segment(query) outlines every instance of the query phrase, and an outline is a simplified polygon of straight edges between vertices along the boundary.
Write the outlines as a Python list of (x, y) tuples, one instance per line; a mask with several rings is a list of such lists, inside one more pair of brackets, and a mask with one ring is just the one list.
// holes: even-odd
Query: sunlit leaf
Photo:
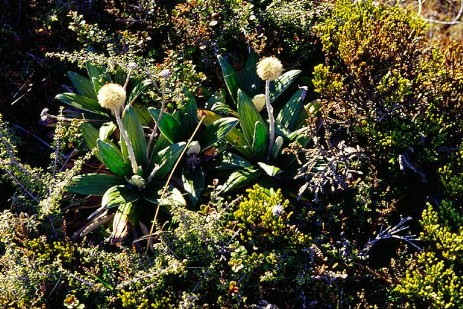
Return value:
[(112, 187), (121, 184), (124, 179), (114, 175), (106, 174), (100, 174), (94, 173), (92, 174), (87, 174), (75, 176), (72, 180), (71, 184), (67, 187), (69, 192), (81, 194), (86, 195), (91, 195), (102, 196), (108, 189)]
[(115, 174), (119, 176), (125, 176), (130, 174), (130, 169), (128, 165), (123, 158), (120, 150), (110, 143), (99, 140), (97, 142), (97, 146), (103, 162), (107, 168)]

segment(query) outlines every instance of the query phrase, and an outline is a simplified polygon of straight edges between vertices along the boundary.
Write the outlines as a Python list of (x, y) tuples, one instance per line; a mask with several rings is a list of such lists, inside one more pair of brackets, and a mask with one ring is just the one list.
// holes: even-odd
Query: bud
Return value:
[(272, 56), (273, 57), (265, 57), (260, 60), (257, 66), (257, 75), (263, 80), (268, 80), (272, 81), (276, 79), (281, 75), (283, 71), (283, 67), (281, 62), (276, 57)]
[(266, 99), (264, 94), (258, 94), (253, 97), (252, 101), (254, 105), (257, 109), (259, 112), (263, 109), (264, 105), (265, 107)]
[(107, 83), (101, 87), (99, 91), (97, 96), (98, 98), (98, 102), (101, 107), (111, 110), (113, 113), (120, 110), (124, 106), (126, 99), (126, 91), (121, 85), (113, 83)]
[(187, 155), (189, 155), (189, 156), (193, 154), (196, 155), (198, 155), (201, 150), (201, 149), (200, 145), (198, 141), (192, 141), (189, 146), (189, 149), (187, 151)]
[(163, 69), (159, 74), (160, 77), (164, 78), (168, 78), (171, 74), (171, 70), (169, 69)]

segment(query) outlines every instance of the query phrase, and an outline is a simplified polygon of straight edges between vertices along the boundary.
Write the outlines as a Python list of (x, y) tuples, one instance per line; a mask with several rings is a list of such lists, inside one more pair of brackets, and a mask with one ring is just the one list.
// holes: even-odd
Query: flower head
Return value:
[(107, 83), (101, 87), (99, 91), (97, 96), (98, 98), (98, 102), (101, 107), (111, 110), (113, 113), (120, 110), (124, 106), (126, 99), (126, 92), (123, 86), (115, 83)]
[(257, 65), (257, 75), (263, 80), (268, 80), (272, 81), (278, 78), (282, 74), (283, 68), (282, 64), (279, 59), (273, 56), (269, 57), (265, 57), (261, 59)]

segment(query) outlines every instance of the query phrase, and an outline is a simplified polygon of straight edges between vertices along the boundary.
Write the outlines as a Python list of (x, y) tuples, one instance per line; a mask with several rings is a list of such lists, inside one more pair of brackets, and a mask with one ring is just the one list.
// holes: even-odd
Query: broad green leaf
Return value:
[(240, 73), (240, 84), (244, 92), (245, 92), (251, 97), (255, 95), (259, 92), (262, 80), (258, 77), (256, 68), (257, 66), (258, 57), (256, 53), (252, 51), (249, 56), (245, 64), (243, 69)]
[(307, 88), (300, 88), (290, 99), (287, 103), (281, 110), (277, 116), (276, 120), (285, 127), (290, 130), (293, 130), (297, 121), (299, 116), (303, 109), (303, 102), (305, 98), (307, 92)]
[[(178, 120), (177, 120), (171, 115), (163, 111), (161, 119), (158, 125), (159, 129), (164, 136), (172, 143), (178, 142), (178, 141), (182, 140), (183, 134), (189, 132), (185, 132)], [(157, 122), (159, 118), (160, 110), (150, 107), (148, 109), (153, 119)]]
[[(99, 139), (101, 140), (106, 141), (111, 134), (117, 129), (117, 126), (112, 122), (107, 122), (103, 124), (102, 125), (99, 130)], [(96, 140), (95, 141), (96, 143)]]
[(230, 117), (226, 117), (218, 119), (204, 129), (198, 137), (198, 140), (202, 148), (202, 149), (206, 149), (213, 145), (217, 142), (221, 140), (238, 124), (238, 119)]
[(302, 128), (300, 129), (290, 133), (288, 136), (289, 140), (294, 142), (295, 141), (302, 145), (304, 148), (310, 142), (311, 138), (307, 135), (306, 128)]
[(177, 188), (169, 186), (168, 192), (164, 196), (162, 199), (158, 199), (156, 203), (163, 207), (162, 209), (166, 209), (168, 212), (174, 204), (176, 206), (179, 207), (186, 207), (187, 204), (183, 196), (183, 195)]
[[(225, 140), (229, 143), (238, 151), (244, 156), (248, 159), (254, 159), (254, 154), (251, 147), (247, 142), (243, 134), (240, 130), (234, 128), (225, 136)], [(207, 126), (211, 125), (216, 120), (220, 119), (220, 116), (211, 111), (201, 110), (197, 113), (199, 117), (205, 116), (203, 123)]]
[(139, 214), (137, 204), (128, 202), (130, 203), (121, 204), (118, 208), (114, 216), (113, 223), (113, 227), (112, 232), (110, 236), (110, 244), (117, 244), (121, 242), (127, 235), (129, 231), (129, 221), (133, 226), (138, 222)]
[(255, 181), (262, 173), (261, 171), (253, 168), (244, 168), (246, 169), (241, 169), (236, 171), (232, 173), (222, 187), (221, 191), (223, 192), (227, 192), (238, 188), (243, 186), (248, 185)]
[(96, 99), (94, 99), (83, 96), (73, 93), (62, 93), (55, 96), (55, 100), (56, 99), (64, 103), (76, 108), (96, 114), (103, 116), (109, 117), (109, 109), (106, 113), (98, 103)]
[(269, 136), (266, 127), (259, 121), (255, 123), (255, 127), (253, 140), (252, 147), (254, 152), (259, 159), (264, 159), (267, 155), (268, 148), (269, 142)]
[(250, 98), (240, 89), (238, 91), (238, 109), (239, 119), (241, 127), (243, 134), (247, 141), (249, 145), (253, 145), (253, 141), (255, 126), (257, 122), (266, 123), (262, 117)]
[(267, 175), (272, 176), (274, 176), (282, 172), (281, 169), (275, 166), (267, 164), (262, 162), (258, 162), (258, 165), (265, 171)]
[(301, 72), (300, 70), (292, 70), (287, 72), (286, 72), (273, 82), (270, 83), (270, 101), (272, 102), (276, 100), (292, 83), (298, 76)]
[[(97, 148), (97, 141), (99, 137), (99, 131), (90, 124), (88, 123), (83, 123), (82, 128), (82, 132), (84, 140), (86, 143), (87, 147), (91, 150)], [(98, 151), (95, 154), (95, 155), (101, 163), (103, 160), (101, 156)]]
[(71, 184), (67, 187), (69, 192), (81, 194), (86, 195), (90, 195), (103, 196), (106, 191), (110, 188), (114, 186), (119, 185), (123, 182), (123, 178), (114, 175), (108, 174), (99, 174), (96, 173), (92, 174), (88, 174), (80, 175), (73, 177)]
[(71, 81), (73, 85), (76, 89), (79, 94), (86, 97), (96, 100), (97, 100), (97, 96), (94, 90), (93, 84), (92, 83), (89, 79), (75, 72), (69, 71), (66, 74)]
[(136, 99), (145, 91), (148, 86), (152, 84), (152, 81), (149, 79), (145, 79), (145, 80), (138, 82), (132, 90), (129, 96), (128, 97), (127, 101), (129, 104), (133, 104)]
[(220, 55), (217, 55), (218, 59), (223, 75), (224, 80), (226, 84), (228, 90), (235, 104), (237, 103), (237, 92), (240, 87), (238, 76), (234, 68)]
[(185, 89), (185, 93), (187, 97), (187, 101), (184, 106), (180, 110), (178, 115), (179, 119), (179, 123), (182, 125), (184, 133), (190, 133), (194, 131), (198, 123), (198, 111), (196, 101), (192, 93), (186, 90)]
[(182, 170), (182, 180), (185, 190), (188, 194), (188, 196), (192, 204), (196, 205), (199, 200), (202, 193), (205, 187), (205, 183), (203, 170), (200, 166), (194, 167), (185, 165)]
[(97, 95), (99, 91), (100, 90), (102, 85), (100, 83), (98, 78), (94, 77), (92, 77), (91, 80), (92, 83), (94, 88), (94, 91)]
[(143, 104), (139, 104), (135, 102), (132, 106), (140, 122), (143, 126), (149, 126), (153, 119), (148, 111), (147, 107)]
[(120, 150), (116, 147), (110, 143), (98, 140), (97, 145), (99, 152), (102, 158), (103, 164), (111, 171), (115, 174), (119, 176), (126, 176), (130, 174), (130, 169), (128, 165), (123, 158)]
[(220, 102), (216, 102), (212, 107), (211, 110), (221, 115), (231, 115), (235, 117), (239, 117), (238, 116), (237, 112), (232, 109), (231, 107), (226, 104)]
[[(125, 128), (127, 132), (129, 139), (132, 144), (136, 159), (139, 166), (145, 166), (147, 158), (146, 151), (147, 145), (143, 128), (132, 106), (127, 104), (123, 113), (122, 117), (122, 121)], [(122, 138), (120, 142), (124, 142)]]
[(216, 168), (222, 170), (234, 170), (244, 168), (249, 168), (253, 166), (250, 162), (238, 155), (230, 152), (223, 152), (221, 156), (221, 158), (220, 163), (216, 165)]
[(132, 203), (138, 200), (140, 196), (137, 192), (129, 190), (123, 185), (117, 185), (108, 189), (104, 194), (102, 198), (102, 203), (101, 201), (102, 206), (108, 208), (117, 207), (123, 204)]
[(186, 144), (184, 141), (179, 143), (173, 144), (158, 152), (153, 154), (150, 163), (150, 171), (155, 170), (153, 175), (153, 179), (160, 179), (169, 173), (170, 173), (177, 160), (178, 160)]

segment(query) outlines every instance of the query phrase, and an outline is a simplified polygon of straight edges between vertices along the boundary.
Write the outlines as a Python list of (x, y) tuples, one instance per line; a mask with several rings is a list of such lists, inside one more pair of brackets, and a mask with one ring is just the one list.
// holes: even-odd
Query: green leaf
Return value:
[(158, 152), (153, 154), (152, 158), (150, 162), (150, 171), (156, 169), (153, 175), (153, 179), (160, 179), (169, 173), (172, 169), (176, 162), (179, 158), (186, 144), (184, 141), (179, 143), (173, 144)]
[(249, 184), (253, 182), (255, 180), (261, 175), (261, 171), (253, 168), (244, 168), (246, 169), (241, 169), (236, 171), (232, 173), (222, 187), (221, 192), (227, 192)]
[(87, 97), (75, 94), (76, 93), (62, 93), (55, 96), (55, 100), (56, 99), (75, 108), (86, 111), (103, 116), (109, 117), (109, 109), (108, 113), (102, 109), (97, 100)]
[[(132, 106), (127, 104), (123, 113), (122, 117), (122, 121), (125, 128), (127, 132), (129, 139), (132, 144), (136, 160), (139, 166), (145, 166), (147, 158), (146, 152), (147, 145), (143, 128)], [(122, 138), (120, 142), (124, 142)]]
[(238, 123), (238, 119), (231, 117), (227, 117), (218, 119), (204, 129), (198, 137), (198, 141), (203, 149), (206, 149), (210, 147), (227, 136), (227, 135)]
[(240, 84), (244, 92), (246, 92), (249, 96), (253, 97), (255, 95), (259, 93), (260, 88), (262, 80), (258, 77), (256, 68), (257, 66), (258, 57), (256, 53), (252, 51), (249, 56), (245, 64), (243, 69), (240, 73)]
[[(90, 124), (88, 123), (83, 123), (82, 126), (82, 132), (84, 140), (87, 146), (90, 150), (92, 150), (97, 147), (97, 141), (99, 137), (99, 131)], [(95, 155), (101, 163), (103, 160), (99, 152), (96, 152)]]
[(218, 59), (223, 75), (224, 80), (226, 84), (228, 90), (235, 104), (237, 103), (237, 92), (240, 87), (238, 76), (234, 68), (220, 55), (217, 55)]
[(102, 67), (91, 64), (90, 61), (87, 61), (86, 64), (87, 73), (93, 85), (94, 90), (95, 94), (98, 94), (98, 92), (101, 87), (101, 86), (110, 81), (110, 80), (104, 78), (108, 76), (104, 74), (104, 71)]
[[(117, 129), (117, 126), (112, 122), (107, 122), (103, 124), (102, 125), (99, 130), (99, 136), (98, 136), (100, 140), (106, 141), (111, 134)], [(95, 142), (96, 144), (96, 140), (95, 138)]]
[(221, 170), (228, 170), (232, 169), (232, 170), (251, 167), (253, 166), (250, 162), (238, 155), (231, 152), (223, 152), (221, 155), (221, 159), (219, 164), (216, 165), (216, 169), (217, 168)]
[(270, 101), (272, 102), (276, 100), (292, 83), (298, 76), (301, 72), (300, 70), (293, 70), (286, 72), (277, 79), (274, 82), (270, 83)]
[(140, 194), (136, 192), (132, 191), (128, 189), (123, 185), (117, 185), (108, 189), (104, 194), (102, 198), (102, 203), (101, 201), (102, 206), (108, 208), (117, 207), (123, 204), (132, 203), (136, 201), (140, 198)]
[(92, 82), (87, 78), (77, 73), (68, 70), (67, 75), (73, 85), (76, 89), (79, 94), (86, 97), (96, 100), (97, 100), (97, 96), (94, 90), (94, 88)]
[[(178, 141), (182, 140), (183, 133), (185, 133), (184, 129), (181, 125), (179, 121), (177, 120), (171, 115), (163, 111), (161, 120), (158, 125), (159, 129), (164, 136), (172, 143), (178, 142)], [(160, 111), (157, 109), (150, 107), (148, 109), (153, 119), (157, 122), (159, 117)]]
[(129, 104), (133, 104), (134, 101), (145, 91), (148, 86), (152, 84), (152, 83), (151, 79), (145, 79), (144, 81), (138, 82), (132, 90), (129, 96), (128, 97), (127, 101)]
[(305, 98), (307, 92), (307, 88), (300, 88), (290, 99), (287, 104), (283, 107), (277, 116), (276, 120), (285, 127), (290, 130), (293, 130), (299, 116), (303, 109), (303, 102)]
[(249, 145), (253, 145), (253, 141), (255, 126), (257, 122), (266, 123), (262, 117), (250, 98), (240, 89), (238, 91), (238, 111), (240, 123), (243, 134), (247, 141)]
[(103, 164), (111, 171), (115, 174), (119, 176), (125, 176), (129, 175), (131, 171), (127, 163), (126, 164), (121, 152), (118, 148), (111, 144), (100, 140), (98, 140), (97, 145), (99, 152), (102, 158)]
[(114, 186), (119, 185), (123, 182), (123, 178), (114, 175), (108, 174), (100, 174), (94, 173), (92, 174), (88, 174), (80, 175), (73, 177), (71, 184), (68, 187), (68, 191), (74, 193), (86, 195), (91, 195), (102, 196), (110, 188)]
[(91, 80), (92, 83), (94, 88), (94, 91), (97, 95), (102, 85), (100, 83), (98, 78), (92, 77)]
[(196, 205), (199, 200), (202, 193), (205, 187), (204, 173), (200, 166), (194, 167), (186, 165), (182, 170), (182, 180), (185, 190), (188, 194), (190, 200), (193, 205)]
[(187, 132), (190, 133), (194, 131), (198, 123), (198, 111), (196, 101), (192, 93), (186, 90), (184, 91), (188, 99), (184, 106), (182, 108), (179, 113), (179, 122), (182, 126), (185, 133)]
[(267, 175), (272, 176), (274, 176), (282, 172), (281, 169), (275, 166), (266, 164), (267, 163), (259, 162), (258, 161), (258, 165), (265, 171)]
[(239, 117), (238, 116), (237, 112), (232, 109), (231, 107), (226, 104), (219, 102), (215, 103), (214, 103), (211, 109), (213, 111), (221, 115), (231, 115), (235, 117)]
[(268, 150), (269, 136), (267, 130), (267, 128), (259, 121), (255, 123), (255, 127), (252, 147), (254, 152), (259, 159), (265, 159)]
[(306, 130), (308, 130), (306, 128), (302, 128), (288, 134), (288, 138), (293, 142), (296, 141), (304, 147), (307, 146), (311, 139), (311, 137), (307, 136)]
[[(235, 149), (248, 159), (254, 159), (254, 154), (251, 147), (247, 142), (243, 134), (240, 130), (234, 128), (225, 136), (225, 140), (231, 144)], [(220, 116), (211, 111), (205, 110), (199, 110), (199, 117), (205, 116), (203, 123), (207, 126), (211, 125), (215, 121), (221, 118)]]

